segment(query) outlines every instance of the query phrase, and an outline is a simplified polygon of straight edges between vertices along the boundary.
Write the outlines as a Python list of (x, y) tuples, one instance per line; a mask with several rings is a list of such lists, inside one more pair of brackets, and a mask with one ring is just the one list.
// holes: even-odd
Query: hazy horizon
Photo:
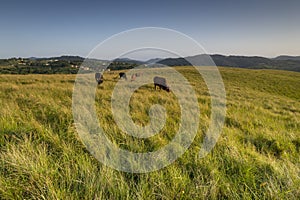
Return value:
[[(14, 56), (12, 57), (0, 58), (1, 59), (5, 59), (20, 58), (24, 59), (37, 58), (52, 58), (66, 56), (78, 56), (84, 58), (94, 59), (105, 60), (110, 60), (108, 59), (102, 58), (98, 58), (83, 56), (79, 55), (65, 54), (60, 54), (62, 55), (44, 56), (40, 56), (42, 57), (37, 56), (23, 57)], [(259, 55), (246, 55), (234, 54), (230, 54), (226, 55), (226, 54), (215, 53), (211, 53), (210, 56), (213, 55), (232, 56), (236, 56), (255, 57), (262, 57), (266, 58), (271, 59), (281, 56), (287, 56), (296, 57), (300, 56), (300, 55), (291, 55), (281, 54), (274, 57), (270, 57)], [(140, 58), (139, 58), (128, 56), (129, 57), (124, 57), (114, 58), (117, 59), (130, 59), (140, 61), (147, 61), (151, 59), (158, 59), (175, 58), (179, 58), (175, 56), (164, 57), (166, 56), (158, 57)], [(196, 54), (194, 55), (189, 55), (191, 56), (202, 55), (200, 54)]]

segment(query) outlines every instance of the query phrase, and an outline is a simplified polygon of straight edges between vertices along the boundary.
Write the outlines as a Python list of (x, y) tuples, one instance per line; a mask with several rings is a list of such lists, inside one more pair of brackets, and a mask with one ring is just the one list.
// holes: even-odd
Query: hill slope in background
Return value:
[[(0, 59), (0, 74), (45, 74), (66, 73), (64, 74), (73, 73), (77, 73), (79, 67), (84, 60), (86, 65), (91, 65), (89, 67), (95, 67), (101, 69), (107, 66), (108, 62), (108, 68), (113, 70), (130, 69), (138, 66), (147, 67), (156, 67), (164, 65), (171, 66), (187, 66), (192, 65), (186, 60), (196, 60), (207, 59), (208, 55), (197, 55), (184, 58), (169, 58), (163, 59), (157, 58), (146, 61), (142, 61), (125, 58), (118, 58), (111, 61), (94, 59), (89, 59), (85, 60), (84, 58), (77, 56), (65, 56), (46, 58), (22, 58)], [(272, 59), (263, 57), (253, 56), (252, 57), (246, 56), (235, 56), (213, 55), (209, 55), (217, 66), (221, 66), (254, 69), (273, 69), (295, 71), (300, 72), (300, 57), (286, 56), (280, 56)]]
[[(210, 56), (216, 65), (217, 66), (235, 67), (239, 68), (258, 69), (273, 69), (284, 70), (295, 71), (300, 72), (300, 60), (297, 60), (297, 57), (280, 57), (282, 58), (277, 57), (276, 59), (271, 59), (263, 57), (259, 57), (255, 56), (251, 57), (243, 56), (234, 56), (214, 55), (210, 55)], [(158, 62), (159, 63), (164, 65), (173, 66), (186, 66), (191, 65), (188, 61), (189, 59), (200, 60), (204, 58), (202, 57), (208, 57), (205, 55), (195, 55), (197, 56), (193, 56), (185, 58), (170, 58), (164, 59)]]
[[(158, 171), (144, 174), (133, 174), (120, 172), (103, 165), (90, 154), (82, 143), (76, 131), (72, 114), (72, 97), (75, 75), (0, 75), (0, 161), (0, 199), (300, 199), (300, 183), (299, 179), (300, 169), (300, 73), (274, 70), (254, 70), (219, 67), (224, 82), (227, 99), (227, 114), (224, 127), (216, 145), (206, 158), (199, 159), (199, 151), (210, 121), (210, 96), (206, 85), (193, 67), (176, 67), (176, 69), (188, 79), (196, 93), (201, 111), (197, 135), (189, 149), (171, 165)], [(130, 115), (135, 123), (145, 125), (149, 123), (148, 111), (156, 103), (166, 108), (166, 123), (161, 132), (152, 137), (143, 139), (130, 136), (118, 128), (111, 111), (111, 97), (114, 86), (119, 81), (115, 79), (118, 72), (104, 72), (104, 83), (97, 88), (94, 105), (97, 111), (99, 123), (108, 137), (116, 147), (136, 152), (145, 152), (154, 151), (163, 147), (173, 139), (180, 121), (181, 110), (175, 95), (171, 92), (155, 90), (152, 84), (141, 87), (132, 96), (130, 102)]]
[(289, 60), (300, 61), (300, 56), (292, 56), (282, 55), (280, 56), (279, 56), (275, 58), (272, 59), (276, 60)]

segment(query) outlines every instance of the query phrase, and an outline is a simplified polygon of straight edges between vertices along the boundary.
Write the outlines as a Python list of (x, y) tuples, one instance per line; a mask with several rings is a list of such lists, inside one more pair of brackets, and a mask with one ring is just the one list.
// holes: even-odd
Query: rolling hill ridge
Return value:
[[(156, 58), (145, 61), (136, 60), (128, 58), (119, 58), (112, 60), (88, 59), (78, 56), (66, 56), (43, 58), (38, 58), (34, 57), (28, 58), (20, 58), (0, 59), (0, 74), (73, 74), (77, 73), (80, 66), (85, 62), (84, 64), (91, 68), (97, 67), (100, 69), (108, 67), (113, 70), (131, 69), (138, 66), (145, 67), (161, 67), (165, 65), (168, 66), (189, 66), (192, 64), (188, 61), (193, 61), (202, 65), (210, 64), (214, 62), (216, 66), (255, 69), (269, 69), (284, 70), (300, 72), (300, 56), (287, 56), (283, 55), (275, 58), (270, 58), (255, 56), (228, 56), (215, 54), (211, 55), (202, 54), (200, 55), (191, 56), (183, 58), (182, 57), (176, 58)], [(205, 61), (210, 60), (210, 62)]]

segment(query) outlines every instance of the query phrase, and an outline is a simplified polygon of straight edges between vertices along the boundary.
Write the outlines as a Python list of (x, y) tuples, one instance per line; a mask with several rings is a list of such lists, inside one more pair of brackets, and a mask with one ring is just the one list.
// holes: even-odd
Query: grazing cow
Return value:
[(160, 90), (161, 89), (168, 91), (167, 92), (171, 91), (170, 90), (168, 86), (167, 87), (166, 79), (162, 77), (156, 77), (158, 76), (154, 77), (153, 82), (154, 80), (154, 85), (155, 89), (155, 91), (158, 86)]
[(122, 72), (119, 73), (120, 80), (122, 78), (126, 80), (127, 80), (127, 78), (126, 73)]
[(136, 72), (136, 77), (139, 77), (143, 75), (143, 73), (141, 72), (137, 73)]
[(102, 82), (103, 84), (103, 75), (101, 73), (97, 72), (96, 74), (95, 72), (95, 79), (97, 82), (99, 86)]
[(144, 74), (140, 72), (136, 73), (135, 73), (131, 75), (131, 81), (135, 81), (137, 77), (140, 77)]
[(133, 74), (131, 76), (131, 81), (135, 81), (136, 77), (138, 77), (137, 73)]

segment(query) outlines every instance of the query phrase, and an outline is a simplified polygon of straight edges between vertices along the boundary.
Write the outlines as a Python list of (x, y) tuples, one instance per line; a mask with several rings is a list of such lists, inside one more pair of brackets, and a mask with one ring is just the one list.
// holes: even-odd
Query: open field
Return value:
[[(198, 133), (194, 141), (186, 153), (169, 166), (158, 171), (144, 174), (134, 174), (116, 171), (103, 165), (90, 155), (80, 140), (75, 129), (72, 116), (72, 92), (75, 75), (0, 75), (0, 199), (242, 199), (300, 199), (300, 73), (294, 72), (270, 70), (254, 70), (226, 68), (219, 68), (226, 88), (227, 102), (227, 114), (223, 131), (213, 151), (203, 159), (198, 159), (198, 152), (210, 119), (210, 98), (206, 85), (198, 76), (195, 70), (189, 67), (177, 67), (176, 69), (188, 79), (196, 92), (201, 113)], [(173, 94), (162, 91), (155, 91), (151, 84), (139, 89), (132, 97), (130, 106), (133, 120), (138, 124), (146, 125), (149, 121), (147, 112), (152, 104), (158, 103), (166, 107), (168, 115), (166, 126), (159, 134), (147, 139), (139, 139), (128, 136), (120, 131), (114, 121), (110, 108), (110, 99), (113, 87), (116, 82), (117, 71), (115, 74), (104, 74), (104, 83), (98, 87), (95, 104), (98, 111), (99, 122), (111, 140), (123, 148), (138, 152), (154, 151), (167, 144), (176, 130), (180, 108)]]

